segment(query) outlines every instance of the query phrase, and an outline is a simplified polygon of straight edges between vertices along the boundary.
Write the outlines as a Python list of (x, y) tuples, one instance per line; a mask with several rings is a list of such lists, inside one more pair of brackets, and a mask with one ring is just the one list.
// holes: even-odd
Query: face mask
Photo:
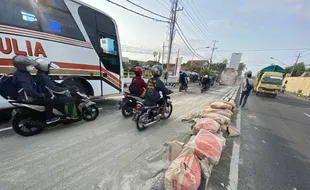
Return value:
[(27, 66), (26, 69), (29, 73), (30, 72), (35, 68), (32, 66)]

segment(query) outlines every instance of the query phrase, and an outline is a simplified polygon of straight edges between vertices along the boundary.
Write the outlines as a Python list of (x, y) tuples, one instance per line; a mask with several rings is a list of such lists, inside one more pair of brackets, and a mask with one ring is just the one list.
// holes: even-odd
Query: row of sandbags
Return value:
[(230, 136), (236, 136), (240, 134), (235, 127), (231, 125), (231, 118), (236, 105), (232, 102), (220, 101), (212, 102), (209, 107), (205, 109), (200, 118), (193, 119), (197, 122), (192, 127), (193, 135), (187, 144), (176, 141), (172, 141), (167, 144), (169, 144), (168, 159), (172, 162), (165, 175), (165, 186), (166, 190), (179, 190), (183, 189), (190, 190), (194, 190), (198, 189), (201, 183), (201, 179), (208, 179), (211, 174), (211, 165), (215, 165), (219, 163), (222, 152), (226, 144), (226, 140), (222, 135), (223, 132), (228, 132)]

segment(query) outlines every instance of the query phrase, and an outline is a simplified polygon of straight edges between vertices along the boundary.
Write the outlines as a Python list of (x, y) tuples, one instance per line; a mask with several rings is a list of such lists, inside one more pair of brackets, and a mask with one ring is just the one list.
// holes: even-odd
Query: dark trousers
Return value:
[(240, 100), (239, 105), (241, 105), (241, 107), (244, 107), (250, 94), (250, 92), (243, 91), (241, 95), (241, 96)]
[(41, 105), (45, 106), (46, 112), (46, 119), (51, 119), (53, 116), (53, 111), (54, 103), (52, 99), (47, 98), (43, 98), (41, 99), (37, 99), (31, 102), (32, 104), (37, 105)]
[(72, 97), (62, 96), (58, 96), (60, 97), (56, 97), (55, 102), (55, 104), (59, 105), (63, 105), (68, 104), (68, 115), (71, 116), (73, 111), (73, 107), (75, 103), (75, 99)]

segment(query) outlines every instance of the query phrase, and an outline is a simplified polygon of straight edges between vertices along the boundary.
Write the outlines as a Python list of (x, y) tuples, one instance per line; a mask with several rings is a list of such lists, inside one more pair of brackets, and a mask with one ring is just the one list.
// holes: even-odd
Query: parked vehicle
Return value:
[[(138, 102), (135, 109), (134, 116), (133, 120), (136, 121), (136, 126), (139, 131), (143, 131), (144, 130), (149, 126), (156, 123), (161, 120), (162, 107), (158, 105), (154, 105), (153, 103), (145, 102)], [(170, 96), (164, 96), (164, 98), (166, 102), (166, 112), (165, 119), (167, 119), (171, 116), (173, 109), (172, 103), (170, 100)]]
[(76, 88), (70, 88), (71, 96), (75, 98), (76, 102), (73, 109), (73, 113), (78, 119), (74, 120), (70, 120), (66, 119), (66, 114), (68, 107), (67, 105), (56, 105), (53, 111), (54, 115), (61, 118), (58, 122), (48, 125), (46, 124), (45, 115), (45, 108), (44, 106), (29, 104), (31, 103), (25, 103), (17, 102), (13, 100), (8, 101), (15, 107), (12, 113), (12, 117), (10, 121), (12, 125), (13, 130), (18, 134), (22, 136), (31, 136), (36, 135), (42, 132), (45, 128), (58, 125), (59, 124), (70, 124), (79, 121), (83, 120), (88, 121), (92, 121), (96, 119), (99, 114), (99, 110), (95, 103), (91, 101), (87, 95), (81, 92)]
[(136, 107), (138, 101), (142, 102), (143, 100), (142, 98), (136, 95), (132, 94), (128, 92), (124, 92), (124, 98), (119, 103), (119, 109), (123, 110), (122, 111), (122, 115), (126, 118), (130, 118), (129, 117), (133, 116), (135, 107)]

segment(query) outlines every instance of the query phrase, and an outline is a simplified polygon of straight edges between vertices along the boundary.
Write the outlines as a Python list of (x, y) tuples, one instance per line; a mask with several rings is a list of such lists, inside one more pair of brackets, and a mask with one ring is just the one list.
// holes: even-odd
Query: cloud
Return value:
[(220, 19), (218, 20), (212, 20), (208, 21), (208, 25), (211, 27), (219, 27), (223, 29), (237, 29), (235, 28), (241, 29), (239, 28), (245, 29), (249, 29), (251, 28), (249, 23), (244, 21), (231, 19)]

